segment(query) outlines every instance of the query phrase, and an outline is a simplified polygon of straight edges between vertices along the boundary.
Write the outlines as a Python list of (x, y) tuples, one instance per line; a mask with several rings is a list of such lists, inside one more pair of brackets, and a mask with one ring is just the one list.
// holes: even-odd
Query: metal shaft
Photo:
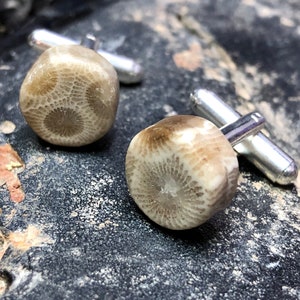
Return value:
[[(242, 142), (234, 146), (236, 152), (244, 156), (272, 181), (279, 184), (284, 185), (293, 183), (297, 177), (298, 171), (295, 161), (287, 154), (263, 134), (260, 131), (259, 133), (242, 141)], [(202, 116), (208, 119), (218, 126), (220, 127), (233, 122), (241, 118), (241, 115), (224, 102), (213, 92), (203, 89), (196, 89), (191, 95), (191, 101), (193, 110), (196, 115)]]
[(80, 43), (80, 45), (84, 46), (85, 47), (96, 51), (100, 48), (99, 46), (100, 42), (94, 35), (90, 34), (86, 34), (82, 39)]
[[(143, 68), (135, 61), (127, 57), (113, 54), (107, 52), (96, 48), (96, 51), (111, 63), (117, 71), (120, 82), (127, 84), (139, 83), (143, 77)], [(78, 42), (53, 32), (49, 31), (45, 29), (38, 29), (33, 31), (30, 35), (28, 39), (30, 45), (38, 49), (43, 51), (53, 46), (64, 45), (80, 45), (80, 40)]]
[(237, 145), (239, 143), (245, 139), (250, 136), (254, 136), (264, 127), (265, 119), (264, 117), (257, 112), (253, 112), (255, 113), (250, 113), (244, 116), (243, 116), (236, 121), (232, 123), (226, 125), (221, 128), (220, 129), (225, 136), (231, 144), (233, 146)]

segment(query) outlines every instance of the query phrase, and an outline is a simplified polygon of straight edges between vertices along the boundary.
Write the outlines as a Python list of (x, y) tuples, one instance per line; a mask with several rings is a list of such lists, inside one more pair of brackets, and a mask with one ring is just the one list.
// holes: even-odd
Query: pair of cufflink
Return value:
[[(275, 183), (284, 185), (292, 183), (297, 176), (298, 171), (294, 160), (259, 131), (264, 127), (264, 118), (256, 112), (241, 116), (212, 92), (204, 89), (198, 89), (191, 94), (191, 105), (196, 116), (179, 115), (166, 118), (138, 133), (131, 141), (126, 156), (126, 177), (130, 194), (141, 209), (151, 220), (164, 227), (175, 230), (190, 229), (202, 224), (218, 211), (228, 206), (236, 191), (239, 172), (236, 153), (243, 155)], [(44, 50), (48, 48), (37, 60), (25, 77), (20, 92), (20, 108), (30, 127), (43, 139), (53, 144), (65, 146), (81, 146), (94, 142), (106, 134), (113, 124), (117, 110), (119, 93), (119, 80), (126, 84), (137, 83), (142, 80), (143, 71), (141, 66), (129, 58), (111, 54), (99, 49), (97, 41), (92, 35), (87, 35), (78, 47), (77, 42), (47, 30), (36, 30), (30, 35), (29, 42), (32, 46)]]

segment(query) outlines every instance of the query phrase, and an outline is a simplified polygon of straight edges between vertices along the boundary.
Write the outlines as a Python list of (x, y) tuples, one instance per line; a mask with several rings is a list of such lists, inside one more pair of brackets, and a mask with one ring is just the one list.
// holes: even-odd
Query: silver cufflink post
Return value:
[[(35, 29), (30, 35), (28, 39), (30, 45), (38, 49), (43, 51), (53, 46), (64, 45), (76, 45), (82, 44), (88, 48), (92, 48), (96, 51), (111, 63), (117, 71), (120, 82), (127, 84), (132, 84), (141, 82), (143, 75), (143, 69), (140, 64), (133, 60), (124, 56), (113, 54), (97, 48), (98, 43), (93, 43), (91, 37), (85, 38), (83, 42), (77, 41), (71, 39), (51, 31), (44, 29)], [(88, 43), (89, 40), (92, 43)]]
[(265, 119), (262, 115), (257, 112), (253, 112), (241, 117), (234, 122), (226, 125), (220, 128), (221, 131), (233, 147), (240, 143), (248, 137), (251, 136), (255, 135), (263, 128), (265, 123)]
[[(292, 184), (297, 177), (298, 173), (297, 165), (292, 158), (276, 145), (262, 133), (258, 131), (258, 133), (247, 138), (235, 145), (234, 148), (237, 153), (244, 156), (272, 181), (279, 184), (283, 185)], [(240, 119), (242, 120), (241, 115), (224, 102), (213, 92), (203, 89), (196, 89), (191, 95), (192, 108), (195, 114), (206, 118), (219, 127), (223, 126), (226, 124), (235, 122)], [(221, 129), (225, 136), (227, 131), (232, 135), (232, 129), (225, 125), (224, 130)], [(242, 130), (235, 123), (234, 127), (237, 128), (237, 132)]]

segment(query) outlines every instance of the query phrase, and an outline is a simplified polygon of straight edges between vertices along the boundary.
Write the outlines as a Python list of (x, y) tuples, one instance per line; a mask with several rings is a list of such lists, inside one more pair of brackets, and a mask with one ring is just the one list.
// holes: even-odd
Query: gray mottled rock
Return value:
[(300, 299), (299, 279), (300, 271), (299, 200), (295, 186), (282, 187), (274, 185), (244, 159), (240, 157), (241, 172), (239, 188), (231, 206), (197, 229), (181, 232), (167, 231), (150, 222), (137, 208), (128, 193), (124, 173), (125, 154), (131, 138), (140, 130), (168, 115), (192, 113), (189, 103), (189, 93), (200, 86), (212, 89), (243, 114), (257, 108), (268, 120), (267, 134), (300, 163), (300, 93), (299, 61), (300, 41), (300, 4), (296, 1), (231, 0), (227, 1), (151, 1), (133, 0), (95, 6), (93, 13), (56, 30), (77, 40), (87, 32), (93, 32), (102, 39), (104, 48), (133, 57), (143, 64), (146, 77), (141, 85), (121, 86), (120, 103), (114, 128), (100, 141), (88, 147), (73, 149), (55, 147), (40, 140), (25, 123), (18, 106), (18, 92), (27, 71), (37, 56), (37, 52), (24, 44), (2, 55), (0, 69), (0, 123), (8, 119), (16, 125), (15, 132), (6, 135), (7, 140), (18, 153), (27, 167), (18, 175), (26, 197), (21, 203), (13, 203), (4, 184), (0, 188), (0, 291), (5, 299), (279, 299)]

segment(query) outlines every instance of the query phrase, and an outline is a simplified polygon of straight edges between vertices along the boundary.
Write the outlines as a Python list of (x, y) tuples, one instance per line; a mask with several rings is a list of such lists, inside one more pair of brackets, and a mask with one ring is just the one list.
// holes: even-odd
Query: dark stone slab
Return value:
[[(300, 94), (299, 60), (300, 56), (300, 4), (295, 1), (192, 1), (123, 1), (94, 5), (92, 13), (56, 30), (77, 40), (87, 32), (94, 32), (103, 40), (103, 47), (108, 50), (133, 57), (144, 65), (145, 78), (142, 84), (134, 86), (121, 86), (120, 103), (114, 128), (102, 140), (88, 147), (73, 149), (59, 148), (41, 141), (25, 123), (18, 106), (18, 92), (25, 74), (37, 56), (37, 52), (23, 43), (2, 54), (0, 69), (0, 122), (10, 119), (17, 127), (13, 133), (6, 135), (6, 139), (18, 153), (27, 167), (19, 175), (26, 197), (21, 203), (13, 203), (5, 186), (0, 186), (0, 258), (0, 283), (7, 282), (9, 287), (2, 299), (299, 299), (300, 257), (300, 242), (299, 200), (295, 186), (282, 187), (274, 185), (244, 159), (240, 158), (241, 174), (240, 183), (232, 205), (199, 228), (190, 231), (174, 232), (163, 229), (150, 222), (137, 208), (128, 193), (124, 173), (124, 163), (127, 148), (132, 137), (140, 130), (168, 115), (192, 113), (189, 103), (189, 93), (200, 86), (210, 88), (243, 113), (256, 109), (264, 114), (268, 122), (267, 131), (273, 139), (300, 163)], [(17, 232), (23, 232), (19, 244)]]

